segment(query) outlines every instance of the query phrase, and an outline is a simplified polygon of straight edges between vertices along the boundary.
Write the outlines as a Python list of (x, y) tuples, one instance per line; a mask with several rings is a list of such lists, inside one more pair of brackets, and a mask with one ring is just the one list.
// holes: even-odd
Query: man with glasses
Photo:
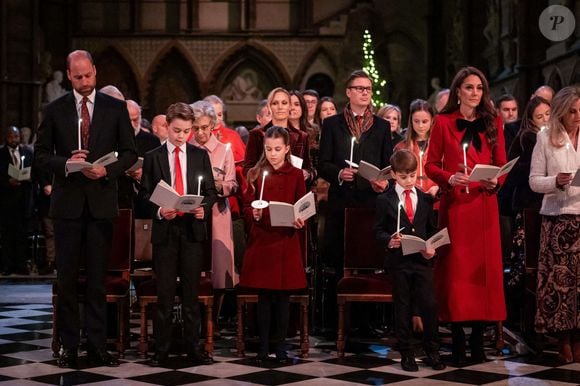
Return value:
[(316, 90), (308, 89), (303, 91), (303, 97), (306, 103), (307, 107), (307, 119), (308, 123), (312, 125), (314, 122), (316, 109), (319, 98), (319, 94)]
[[(320, 145), (319, 175), (330, 183), (328, 198), (328, 211), (324, 241), (324, 260), (326, 265), (335, 269), (337, 282), (342, 275), (344, 258), (343, 240), (345, 207), (367, 207), (374, 208), (377, 195), (387, 189), (388, 181), (367, 180), (357, 175), (357, 170), (346, 163), (350, 160), (352, 151), (352, 161), (357, 164), (362, 160), (371, 163), (381, 169), (387, 166), (392, 152), (392, 146), (389, 123), (372, 113), (372, 83), (368, 74), (361, 70), (352, 72), (346, 83), (346, 94), (349, 100), (343, 112), (325, 119), (322, 126)], [(336, 299), (335, 288), (333, 293), (329, 293), (327, 299)], [(330, 316), (336, 317), (335, 312), (330, 312)]]

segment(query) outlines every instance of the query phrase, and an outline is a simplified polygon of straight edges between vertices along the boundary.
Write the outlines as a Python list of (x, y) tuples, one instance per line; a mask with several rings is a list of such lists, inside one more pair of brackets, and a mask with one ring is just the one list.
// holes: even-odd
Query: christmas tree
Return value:
[(363, 37), (363, 49), (364, 59), (363, 70), (371, 77), (373, 88), (373, 93), (372, 100), (373, 106), (379, 108), (386, 103), (382, 92), (386, 83), (386, 81), (381, 78), (375, 66), (374, 55), (374, 50), (372, 46), (372, 37), (368, 30), (365, 30)]

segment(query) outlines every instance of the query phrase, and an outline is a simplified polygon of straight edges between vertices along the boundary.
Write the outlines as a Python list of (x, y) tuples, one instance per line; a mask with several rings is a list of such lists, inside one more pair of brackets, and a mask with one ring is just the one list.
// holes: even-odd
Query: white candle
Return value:
[(79, 119), (78, 122), (78, 150), (81, 150), (82, 148), (82, 142), (81, 129), (82, 119)]
[(421, 177), (423, 173), (422, 170), (422, 161), (424, 152), (422, 149), (419, 154), (419, 177)]
[[(464, 172), (466, 176), (468, 174), (466, 154), (466, 151), (468, 147), (468, 143), (464, 143), (463, 146), (463, 152), (464, 168)], [(466, 188), (466, 192), (469, 193), (469, 187), (467, 184)]]
[(201, 190), (201, 184), (203, 177), (204, 176), (199, 176), (198, 179), (198, 188), (197, 195), (200, 196)]
[(403, 205), (401, 201), (399, 201), (397, 207), (397, 220), (396, 233), (398, 233), (400, 228), (400, 227), (401, 209)]
[(23, 166), (25, 157), (23, 154), (21, 157), (20, 169), (23, 169)]
[(570, 150), (571, 146), (569, 141), (567, 144), (566, 142), (566, 172), (573, 172), (572, 168), (573, 169), (576, 169), (570, 166)]
[(261, 187), (259, 200), (262, 201), (264, 188), (265, 180), (265, 179), (269, 172), (265, 171), (264, 170), (263, 175)]
[(229, 143), (226, 144), (226, 148), (224, 154), (224, 155), (220, 164), (220, 169), (225, 171), (224, 166), (225, 168), (225, 164), (227, 153), (230, 150), (231, 144)]
[(349, 167), (352, 167), (353, 158), (353, 154), (354, 144), (356, 140), (356, 137), (353, 136), (351, 140), (350, 157), (350, 163)]

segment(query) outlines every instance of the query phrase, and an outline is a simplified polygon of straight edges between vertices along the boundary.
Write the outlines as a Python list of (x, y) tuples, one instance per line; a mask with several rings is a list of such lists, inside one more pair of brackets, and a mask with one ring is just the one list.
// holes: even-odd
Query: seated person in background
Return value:
[[(393, 177), (396, 182), (394, 188), (378, 196), (376, 206), (375, 234), (380, 243), (387, 247), (387, 269), (392, 272), (395, 322), (395, 330), (402, 359), (401, 366), (404, 371), (418, 371), (411, 342), (412, 333), (410, 329), (413, 306), (418, 309), (423, 322), (423, 345), (427, 358), (426, 362), (435, 370), (441, 370), (446, 367), (439, 357), (439, 344), (437, 330), (437, 315), (433, 281), (432, 260), (436, 250), (430, 249), (404, 257), (401, 246), (401, 233), (410, 234), (425, 239), (435, 233), (433, 206), (433, 198), (415, 187), (417, 175), (417, 159), (410, 150), (398, 150), (390, 159)], [(400, 214), (401, 230), (396, 229), (397, 219)], [(404, 207), (399, 208), (399, 203), (405, 203)], [(397, 210), (404, 212), (399, 214)]]

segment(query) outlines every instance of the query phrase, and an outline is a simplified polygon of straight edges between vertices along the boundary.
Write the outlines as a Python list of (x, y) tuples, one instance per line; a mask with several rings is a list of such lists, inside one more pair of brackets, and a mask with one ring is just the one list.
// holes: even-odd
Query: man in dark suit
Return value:
[[(118, 214), (117, 178), (136, 162), (134, 137), (125, 103), (96, 91), (96, 70), (90, 52), (77, 50), (67, 56), (67, 75), (73, 87), (73, 91), (54, 101), (47, 107), (44, 118), (39, 128), (39, 136), (36, 145), (36, 167), (50, 171), (55, 175), (51, 196), (50, 215), (54, 220), (54, 227), (57, 268), (59, 335), (64, 348), (58, 362), (60, 367), (77, 367), (77, 351), (80, 339), (80, 323), (77, 290), (79, 267), (84, 263), (87, 279), (86, 303), (84, 309), (84, 326), (88, 341), (88, 361), (97, 365), (118, 366), (118, 360), (106, 352), (106, 307), (104, 281), (108, 258), (110, 254), (114, 219)], [(66, 163), (70, 160), (84, 160), (92, 162), (115, 150), (118, 154), (118, 160), (106, 166), (94, 166), (75, 173), (67, 173)]]
[[(137, 169), (127, 171), (124, 175), (119, 178), (119, 204), (120, 208), (129, 208), (133, 209), (133, 217), (139, 219), (148, 218), (148, 203), (143, 201), (136, 193), (139, 189), (142, 173), (142, 167)], [(147, 152), (160, 146), (161, 144), (159, 140), (156, 136), (141, 129), (141, 106), (136, 102), (132, 100), (126, 100), (127, 107), (132, 126), (135, 134), (135, 144), (138, 157), (143, 157)]]
[[(390, 127), (388, 122), (374, 115), (371, 110), (372, 94), (372, 81), (364, 71), (356, 71), (351, 74), (346, 83), (346, 92), (349, 102), (342, 113), (325, 119), (322, 127), (318, 171), (320, 176), (330, 183), (328, 198), (328, 210), (323, 248), (323, 258), (326, 265), (335, 269), (337, 282), (343, 273), (344, 253), (344, 215), (346, 207), (374, 207), (377, 194), (383, 192), (387, 186), (387, 181), (369, 181), (357, 175), (357, 170), (346, 163), (350, 158), (352, 138), (356, 138), (351, 152), (353, 162), (358, 163), (363, 160), (372, 164), (381, 169), (387, 166), (392, 150)], [(327, 299), (336, 299), (335, 289), (330, 289)], [(329, 317), (335, 314), (333, 305), (329, 303)]]
[(0, 232), (2, 244), (2, 271), (5, 276), (13, 273), (28, 274), (26, 266), (26, 242), (27, 220), (31, 217), (32, 201), (32, 187), (30, 179), (19, 181), (8, 174), (9, 164), (17, 169), (30, 167), (32, 163), (32, 153), (28, 147), (19, 145), (20, 141), (20, 133), (17, 127), (8, 127), (5, 138), (5, 146), (0, 149), (0, 214)]
[(149, 363), (153, 366), (158, 366), (166, 363), (171, 340), (172, 316), (177, 279), (179, 276), (182, 284), (182, 314), (184, 322), (184, 335), (188, 360), (193, 364), (209, 364), (213, 360), (200, 352), (198, 346), (200, 323), (200, 315), (197, 294), (203, 259), (203, 242), (209, 238), (207, 222), (211, 215), (211, 209), (217, 197), (209, 156), (206, 152), (186, 142), (192, 131), (194, 118), (193, 111), (189, 105), (177, 102), (169, 107), (166, 115), (168, 124), (168, 139), (165, 144), (147, 153), (144, 159), (141, 195), (148, 200), (159, 182), (163, 180), (181, 194), (195, 194), (199, 191), (204, 198), (201, 206), (188, 213), (178, 212), (175, 208), (161, 207), (151, 203), (150, 208), (150, 216), (153, 220), (151, 241), (153, 246), (153, 260), (157, 281), (158, 298), (154, 332), (156, 345), (156, 353)]
[(411, 319), (413, 310), (418, 310), (423, 322), (423, 346), (428, 358), (426, 362), (436, 370), (441, 370), (446, 367), (441, 360), (438, 352), (439, 348), (437, 329), (437, 313), (433, 282), (432, 263), (431, 259), (435, 253), (433, 249), (403, 256), (401, 245), (401, 234), (413, 235), (425, 240), (434, 234), (436, 230), (432, 196), (415, 188), (417, 173), (417, 160), (414, 154), (407, 150), (399, 150), (391, 157), (392, 175), (396, 182), (394, 188), (378, 196), (376, 204), (375, 234), (381, 245), (387, 248), (387, 259), (385, 264), (393, 279), (394, 312), (395, 316), (395, 330), (398, 341), (398, 348), (402, 355), (401, 365), (404, 371), (418, 371), (412, 346)]

